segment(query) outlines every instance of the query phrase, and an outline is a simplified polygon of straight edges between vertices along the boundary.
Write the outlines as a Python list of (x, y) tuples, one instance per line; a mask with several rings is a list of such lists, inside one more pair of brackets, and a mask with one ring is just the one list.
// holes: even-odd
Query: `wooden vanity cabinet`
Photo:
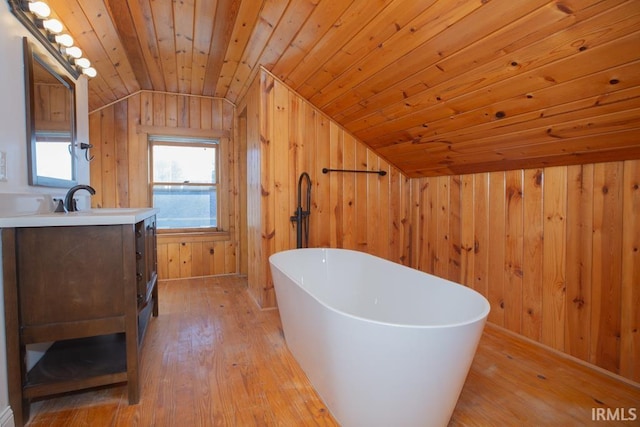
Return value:
[[(158, 307), (155, 215), (133, 224), (4, 228), (2, 238), (9, 393), (16, 425), (20, 426), (28, 421), (30, 400), (61, 393), (117, 383), (127, 383), (129, 404), (137, 403), (139, 399), (139, 348), (150, 317), (158, 315)], [(54, 343), (32, 369), (27, 372), (25, 347), (31, 343)]]

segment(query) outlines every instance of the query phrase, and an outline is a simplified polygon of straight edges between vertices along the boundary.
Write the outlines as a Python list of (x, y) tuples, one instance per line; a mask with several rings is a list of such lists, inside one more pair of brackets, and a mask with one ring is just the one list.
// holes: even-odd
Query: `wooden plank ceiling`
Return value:
[(625, 159), (640, 157), (640, 0), (525, 0), (127, 0), (49, 0), (52, 7), (97, 69), (99, 75), (89, 82), (89, 102), (91, 111), (142, 89), (223, 97), (236, 104), (262, 65), (409, 176), (414, 177)]

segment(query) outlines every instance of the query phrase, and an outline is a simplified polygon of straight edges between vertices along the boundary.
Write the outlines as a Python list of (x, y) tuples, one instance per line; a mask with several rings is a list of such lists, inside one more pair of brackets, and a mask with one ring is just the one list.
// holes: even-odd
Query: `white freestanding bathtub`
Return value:
[(365, 427), (446, 426), (451, 416), (471, 365), (490, 307), (488, 301), (473, 289), (364, 253), (339, 249), (298, 249), (276, 253), (269, 258), (287, 346), (337, 421), (344, 427)]

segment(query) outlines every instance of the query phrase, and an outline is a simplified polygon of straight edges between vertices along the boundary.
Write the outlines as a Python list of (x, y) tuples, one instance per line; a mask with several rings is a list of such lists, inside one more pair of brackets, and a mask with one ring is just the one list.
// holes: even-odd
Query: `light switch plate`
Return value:
[(0, 151), (0, 181), (7, 181), (7, 165), (6, 152)]

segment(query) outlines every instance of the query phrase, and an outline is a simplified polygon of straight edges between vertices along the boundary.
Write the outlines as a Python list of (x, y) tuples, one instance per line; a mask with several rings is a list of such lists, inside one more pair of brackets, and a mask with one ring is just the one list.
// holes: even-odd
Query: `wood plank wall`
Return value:
[(90, 114), (89, 118), (90, 140), (94, 147), (91, 152), (95, 159), (91, 162), (91, 184), (96, 190), (96, 195), (92, 197), (92, 206), (97, 207), (148, 207), (152, 205), (148, 180), (149, 166), (147, 135), (151, 133), (165, 135), (188, 136), (210, 136), (220, 138), (221, 161), (220, 222), (223, 233), (160, 234), (158, 238), (158, 270), (160, 279), (169, 279), (222, 274), (237, 273), (236, 253), (238, 244), (237, 229), (238, 180), (236, 167), (238, 154), (234, 142), (233, 134), (235, 114), (233, 105), (220, 98), (181, 95), (143, 91)]
[(487, 297), (493, 307), (488, 321), (635, 381), (640, 381), (640, 174), (640, 160), (628, 161), (425, 178), (411, 180), (411, 219), (413, 230), (411, 266), (472, 287)]
[(59, 84), (34, 83), (34, 118), (36, 123), (35, 128), (39, 130), (48, 131), (69, 131), (70, 127), (71, 117), (70, 102), (66, 102), (70, 99), (68, 89)]
[[(408, 212), (410, 189), (408, 179), (360, 142), (269, 73), (262, 70), (243, 101), (238, 106), (239, 114), (247, 117), (248, 222), (249, 258), (253, 261), (249, 267), (248, 282), (252, 295), (262, 307), (275, 307), (275, 298), (271, 276), (268, 265), (268, 256), (279, 251), (296, 247), (296, 230), (290, 219), (297, 207), (297, 187), (300, 174), (305, 171), (310, 175), (312, 183), (309, 247), (334, 247), (360, 250), (402, 263), (408, 263), (409, 237)], [(388, 175), (343, 173), (322, 174), (322, 168), (384, 170)]]

